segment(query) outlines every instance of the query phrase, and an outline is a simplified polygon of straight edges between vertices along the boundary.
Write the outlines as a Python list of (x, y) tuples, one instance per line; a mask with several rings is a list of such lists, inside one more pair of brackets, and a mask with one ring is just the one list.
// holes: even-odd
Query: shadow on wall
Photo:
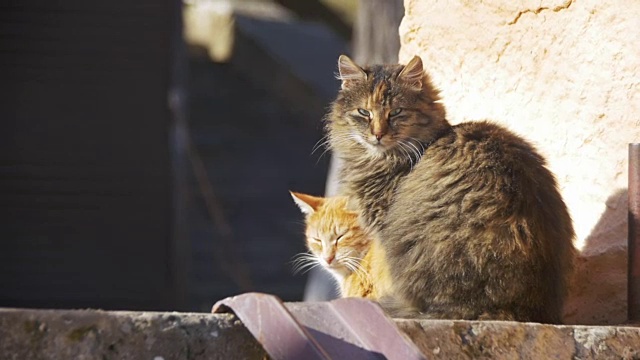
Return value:
[(565, 308), (564, 322), (568, 324), (599, 325), (620, 324), (627, 322), (627, 244), (628, 222), (627, 189), (618, 189), (606, 200), (606, 210), (588, 237), (576, 263), (574, 276)]

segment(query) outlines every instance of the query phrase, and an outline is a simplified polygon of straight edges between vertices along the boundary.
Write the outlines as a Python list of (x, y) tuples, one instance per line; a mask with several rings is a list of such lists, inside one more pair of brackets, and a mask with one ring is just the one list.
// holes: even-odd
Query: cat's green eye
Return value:
[(361, 108), (358, 108), (357, 110), (359, 114), (365, 117), (369, 118), (371, 114), (370, 113), (369, 111)]
[(397, 115), (401, 113), (402, 112), (402, 108), (394, 108), (396, 109), (392, 109), (389, 113), (389, 116), (392, 117)]

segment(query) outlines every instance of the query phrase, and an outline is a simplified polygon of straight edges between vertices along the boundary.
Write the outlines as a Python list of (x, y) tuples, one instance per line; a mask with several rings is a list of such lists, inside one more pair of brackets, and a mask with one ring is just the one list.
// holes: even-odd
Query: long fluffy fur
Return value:
[[(386, 254), (394, 287), (385, 301), (392, 315), (438, 318), (481, 319), (502, 319), (556, 323), (561, 322), (561, 311), (574, 256), (572, 222), (553, 175), (546, 167), (545, 160), (529, 142), (500, 126), (487, 121), (469, 122), (452, 127), (447, 121), (436, 90), (425, 73), (419, 89), (415, 89), (415, 71), (423, 72), (419, 58), (410, 61), (412, 76), (402, 78), (403, 65), (377, 66), (361, 69), (368, 75), (363, 79), (344, 84), (327, 118), (326, 126), (333, 152), (345, 161), (340, 177), (341, 193), (352, 199), (352, 205), (360, 212), (362, 224), (374, 231)], [(375, 121), (388, 121), (389, 129), (384, 147), (367, 144)], [(369, 109), (373, 115), (367, 122), (359, 119), (354, 109)], [(403, 108), (401, 122), (386, 116), (391, 108)], [(410, 145), (418, 149), (418, 153), (405, 151)], [(410, 142), (405, 148), (397, 144), (404, 141)]]

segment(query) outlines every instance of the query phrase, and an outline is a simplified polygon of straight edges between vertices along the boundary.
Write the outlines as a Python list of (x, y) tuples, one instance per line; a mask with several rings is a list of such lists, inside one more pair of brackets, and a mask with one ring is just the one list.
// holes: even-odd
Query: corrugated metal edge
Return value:
[(331, 359), (314, 338), (308, 332), (292, 315), (286, 308), (280, 299), (271, 295), (259, 293), (248, 293), (237, 296), (231, 297), (219, 301), (213, 306), (212, 313), (229, 312), (228, 308), (242, 321), (245, 326), (262, 345), (267, 353), (274, 359)]
[[(387, 317), (377, 304), (367, 300), (355, 298), (345, 298), (329, 302), (289, 304), (289, 310), (279, 298), (272, 295), (257, 293), (248, 293), (228, 298), (217, 302), (211, 311), (215, 313), (233, 311), (273, 359), (340, 359), (347, 355), (351, 359), (376, 359), (380, 358), (410, 360), (426, 359), (417, 347), (402, 333), (391, 319)], [(343, 333), (349, 336), (335, 335)], [(310, 313), (315, 316), (304, 316)]]
[(330, 302), (337, 313), (350, 326), (352, 330), (367, 347), (377, 352), (385, 355), (388, 359), (409, 360), (414, 360), (425, 359), (425, 357), (417, 347), (398, 327), (392, 319), (387, 316), (379, 305), (371, 301), (359, 298), (345, 298), (336, 300)]

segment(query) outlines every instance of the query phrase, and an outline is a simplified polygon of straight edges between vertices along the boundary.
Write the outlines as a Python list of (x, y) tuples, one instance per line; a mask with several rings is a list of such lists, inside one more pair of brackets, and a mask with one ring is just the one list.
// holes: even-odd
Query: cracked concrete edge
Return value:
[(217, 314), (138, 312), (87, 310), (43, 310), (21, 309), (0, 309), (0, 358), (7, 359), (127, 359), (259, 359), (266, 358), (266, 354), (261, 346), (238, 319), (233, 314)]

